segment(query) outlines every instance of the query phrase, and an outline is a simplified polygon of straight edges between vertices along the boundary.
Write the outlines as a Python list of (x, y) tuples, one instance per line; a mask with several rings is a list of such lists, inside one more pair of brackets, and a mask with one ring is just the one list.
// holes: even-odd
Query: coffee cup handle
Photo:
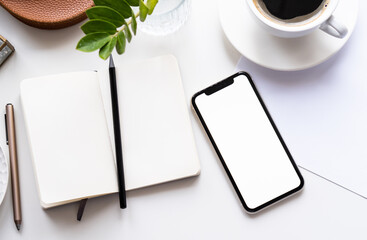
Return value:
[(320, 27), (321, 30), (335, 37), (339, 38), (343, 38), (347, 35), (348, 31), (347, 27), (343, 24), (336, 20), (334, 16), (332, 15), (329, 19), (324, 22)]

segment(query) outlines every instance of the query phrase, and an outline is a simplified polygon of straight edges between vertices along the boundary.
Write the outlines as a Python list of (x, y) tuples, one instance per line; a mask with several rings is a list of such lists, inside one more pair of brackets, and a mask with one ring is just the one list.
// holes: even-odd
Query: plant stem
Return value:
[[(131, 24), (132, 20), (132, 18), (130, 18), (130, 19), (127, 23), (126, 21), (126, 25), (123, 25), (119, 31), (116, 31), (118, 32), (113, 35), (116, 36), (117, 36), (119, 32), (123, 31), (125, 28), (126, 27)], [(140, 14), (140, 11), (138, 11), (135, 15), (136, 20), (139, 16)]]

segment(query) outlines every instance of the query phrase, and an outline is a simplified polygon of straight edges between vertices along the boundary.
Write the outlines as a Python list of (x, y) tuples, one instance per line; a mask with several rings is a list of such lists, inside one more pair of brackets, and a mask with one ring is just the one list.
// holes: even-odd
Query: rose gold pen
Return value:
[(15, 125), (14, 116), (14, 110), (13, 105), (9, 103), (6, 106), (5, 122), (6, 126), (7, 143), (9, 147), (10, 164), (11, 174), (12, 189), (13, 209), (14, 222), (18, 230), (20, 230), (22, 219), (20, 199), (19, 179), (18, 172), (17, 154), (16, 147)]

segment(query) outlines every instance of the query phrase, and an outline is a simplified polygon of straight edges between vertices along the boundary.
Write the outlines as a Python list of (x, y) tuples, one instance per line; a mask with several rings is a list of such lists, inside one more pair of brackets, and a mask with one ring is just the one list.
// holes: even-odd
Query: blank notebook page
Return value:
[[(135, 189), (161, 183), (197, 175), (201, 172), (189, 115), (189, 108), (185, 97), (178, 65), (176, 58), (171, 55), (167, 55), (154, 58), (130, 65), (116, 65), (116, 71), (122, 136), (125, 177), (127, 190)], [(101, 71), (101, 87), (104, 94), (106, 113), (110, 128), (111, 141), (113, 141), (112, 120), (108, 76), (108, 71)]]
[(29, 139), (33, 156), (35, 174), (38, 181), (38, 186), (41, 204), (45, 208), (84, 198), (102, 195), (118, 191), (115, 165), (98, 78), (95, 71), (62, 74), (25, 80), (21, 83), (21, 96), (25, 120), (27, 127)]

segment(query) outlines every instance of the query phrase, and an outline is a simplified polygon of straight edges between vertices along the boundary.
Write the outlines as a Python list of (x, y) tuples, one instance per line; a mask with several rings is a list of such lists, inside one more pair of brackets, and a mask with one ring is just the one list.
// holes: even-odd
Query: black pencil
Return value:
[(112, 55), (110, 56), (109, 73), (110, 80), (111, 100), (112, 106), (113, 122), (114, 130), (115, 146), (116, 154), (117, 172), (119, 191), (120, 208), (124, 209), (127, 207), (126, 198), (125, 180), (124, 178), (123, 157), (122, 151), (121, 134), (120, 125), (119, 110), (118, 99), (117, 88), (115, 68), (113, 60)]

